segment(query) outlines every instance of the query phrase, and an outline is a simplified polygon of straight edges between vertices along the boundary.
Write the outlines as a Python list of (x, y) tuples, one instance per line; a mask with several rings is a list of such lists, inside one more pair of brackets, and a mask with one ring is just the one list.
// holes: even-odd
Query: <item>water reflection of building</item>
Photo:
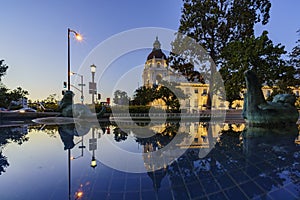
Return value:
[[(143, 147), (143, 155), (144, 165), (147, 171), (148, 176), (151, 178), (155, 190), (159, 189), (162, 180), (167, 174), (169, 164), (170, 165), (179, 158), (177, 152), (178, 149), (181, 149), (184, 154), (185, 150), (189, 151), (193, 149), (198, 158), (203, 157), (202, 153), (203, 154), (207, 155), (210, 151), (215, 145), (218, 140), (220, 134), (224, 127), (224, 124), (211, 124), (204, 122), (198, 123), (197, 121), (192, 123), (187, 123), (179, 125), (179, 122), (177, 125), (165, 123), (166, 124), (152, 126), (150, 129), (153, 131), (153, 136), (146, 138), (137, 138), (137, 142)], [(171, 149), (164, 148), (176, 137), (180, 137), (177, 144), (172, 145)], [(167, 162), (171, 160), (173, 162)]]

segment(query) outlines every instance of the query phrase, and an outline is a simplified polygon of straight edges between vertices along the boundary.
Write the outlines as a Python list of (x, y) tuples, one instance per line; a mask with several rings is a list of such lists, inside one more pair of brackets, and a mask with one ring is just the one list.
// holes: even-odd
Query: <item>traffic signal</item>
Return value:
[(99, 92), (98, 94), (98, 100), (102, 99), (101, 98), (101, 94)]
[(67, 88), (67, 82), (63, 82), (63, 87), (66, 88)]

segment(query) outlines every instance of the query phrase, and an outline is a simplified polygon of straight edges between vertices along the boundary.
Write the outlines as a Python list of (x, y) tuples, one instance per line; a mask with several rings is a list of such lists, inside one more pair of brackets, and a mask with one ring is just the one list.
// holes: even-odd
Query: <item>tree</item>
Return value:
[(22, 98), (24, 98), (28, 95), (29, 95), (28, 91), (24, 90), (20, 87), (17, 87), (17, 89), (15, 89), (9, 92), (9, 99), (14, 100), (12, 101), (17, 101)]
[(180, 99), (185, 99), (186, 97), (186, 96), (182, 90), (179, 88), (175, 86), (179, 85), (173, 82), (161, 81), (160, 84), (156, 90), (155, 97), (155, 99), (162, 99), (166, 105), (167, 109), (166, 108), (167, 112), (169, 111), (174, 112), (178, 112), (180, 108), (179, 98)]
[(2, 78), (2, 76), (4, 76), (5, 75), (8, 68), (8, 67), (5, 63), (4, 65), (4, 60), (0, 60), (0, 82)]
[[(247, 38), (254, 36), (254, 25), (260, 22), (263, 25), (267, 24), (269, 19), (269, 13), (271, 5), (270, 0), (184, 0), (184, 1), (180, 23), (179, 32), (192, 38), (208, 52), (211, 58), (216, 63), (210, 65), (210, 73), (211, 75), (208, 80), (211, 88), (209, 92), (217, 92), (212, 88), (214, 79), (213, 76), (217, 70), (217, 66), (221, 68), (225, 60), (221, 56), (223, 50), (231, 41), (243, 41)], [(177, 58), (185, 54), (184, 53), (180, 55), (171, 54), (169, 61), (172, 68), (191, 76), (195, 76), (195, 70), (193, 64), (194, 63), (189, 60)], [(175, 42), (172, 49), (176, 49), (179, 44), (180, 47), (180, 42)], [(211, 104), (210, 93), (207, 104), (208, 108), (209, 108)], [(193, 51), (193, 49), (188, 49), (187, 51)], [(187, 64), (192, 62), (192, 66)]]
[(157, 85), (154, 87), (147, 87), (143, 86), (139, 88), (135, 91), (134, 98), (134, 102), (139, 105), (146, 105), (155, 100), (159, 100), (160, 99), (166, 104), (167, 110), (168, 111), (176, 112), (179, 111), (180, 107), (179, 99), (183, 99), (187, 97), (186, 96), (182, 90), (175, 86), (178, 86), (178, 84), (173, 82), (161, 81), (159, 85)]
[[(300, 38), (299, 36), (299, 38), (296, 43), (296, 45), (289, 54), (289, 64), (293, 66), (297, 71), (295, 75), (295, 77), (298, 81), (300, 78)], [(297, 32), (299, 35), (300, 36), (300, 29)], [(298, 84), (299, 86), (299, 83)]]
[(8, 98), (8, 94), (7, 96), (8, 89), (3, 85), (1, 85), (0, 88), (0, 107), (4, 107), (7, 108), (10, 102), (7, 101), (9, 101)]
[(154, 87), (150, 87), (142, 86), (141, 87), (135, 90), (135, 93), (133, 99), (133, 104), (138, 105), (146, 105), (155, 100), (155, 92), (156, 92)]
[(184, 3), (180, 23), (179, 32), (185, 34), (194, 39), (207, 50), (212, 58), (217, 64), (221, 63), (220, 56), (223, 48), (231, 41), (243, 40), (254, 35), (254, 25), (259, 22), (260, 22), (264, 25), (268, 23), (271, 4), (269, 0), (184, 0)]
[(226, 94), (226, 99), (230, 104), (235, 100), (241, 99), (241, 91), (245, 86), (244, 71), (251, 69), (256, 73), (261, 83), (270, 86), (280, 86), (281, 90), (286, 91), (293, 81), (294, 68), (286, 65), (288, 64), (280, 57), (286, 53), (283, 46), (279, 44), (275, 46), (268, 37), (268, 32), (264, 31), (260, 37), (255, 38), (254, 36), (247, 38), (243, 41), (234, 41), (228, 44), (223, 50), (221, 56), (224, 60), (222, 68), (220, 70), (224, 82)]
[(130, 99), (125, 91), (117, 90), (114, 92), (114, 96), (113, 100), (114, 104), (119, 105), (128, 105), (130, 100)]

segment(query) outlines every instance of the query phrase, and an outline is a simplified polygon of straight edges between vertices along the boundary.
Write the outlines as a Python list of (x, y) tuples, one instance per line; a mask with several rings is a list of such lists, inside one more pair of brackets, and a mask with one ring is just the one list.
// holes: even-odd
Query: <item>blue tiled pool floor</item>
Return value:
[[(53, 128), (48, 133), (46, 130), (32, 129), (25, 134), (15, 129), (1, 129), (0, 186), (1, 200), (38, 200), (42, 199), (55, 200), (73, 200), (77, 199), (96, 200), (194, 200), (202, 199), (213, 200), (253, 199), (288, 200), (300, 199), (300, 145), (295, 141), (296, 135), (276, 135), (256, 137), (246, 137), (240, 132), (226, 132), (221, 134), (212, 149), (203, 157), (201, 153), (202, 148), (187, 148), (183, 155), (179, 157), (164, 167), (157, 170), (140, 173), (123, 172), (101, 162), (96, 152), (97, 166), (93, 168), (89, 165), (93, 156), (89, 143), (89, 139), (94, 137), (90, 131), (85, 137), (86, 141), (77, 136), (63, 137)], [(110, 145), (115, 145), (124, 148), (141, 150), (146, 143), (151, 144), (151, 140), (138, 140), (130, 134), (121, 140), (114, 141), (120, 132), (112, 130), (96, 137), (101, 141), (105, 136), (113, 142), (99, 145), (96, 151), (106, 151), (110, 155)], [(158, 137), (161, 145), (173, 138), (161, 135), (153, 140), (157, 144)], [(74, 142), (70, 149), (66, 148), (66, 142)], [(68, 153), (75, 157), (70, 162)], [(77, 147), (87, 145), (84, 149)]]

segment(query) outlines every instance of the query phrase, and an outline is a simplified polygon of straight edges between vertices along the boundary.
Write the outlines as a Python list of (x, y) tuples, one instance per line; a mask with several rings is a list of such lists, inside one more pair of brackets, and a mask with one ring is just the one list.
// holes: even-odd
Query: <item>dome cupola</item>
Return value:
[(147, 60), (150, 60), (154, 58), (157, 59), (166, 59), (166, 57), (164, 53), (163, 53), (161, 49), (161, 45), (158, 39), (158, 37), (156, 37), (156, 39), (153, 44), (153, 48), (151, 53), (148, 55)]

